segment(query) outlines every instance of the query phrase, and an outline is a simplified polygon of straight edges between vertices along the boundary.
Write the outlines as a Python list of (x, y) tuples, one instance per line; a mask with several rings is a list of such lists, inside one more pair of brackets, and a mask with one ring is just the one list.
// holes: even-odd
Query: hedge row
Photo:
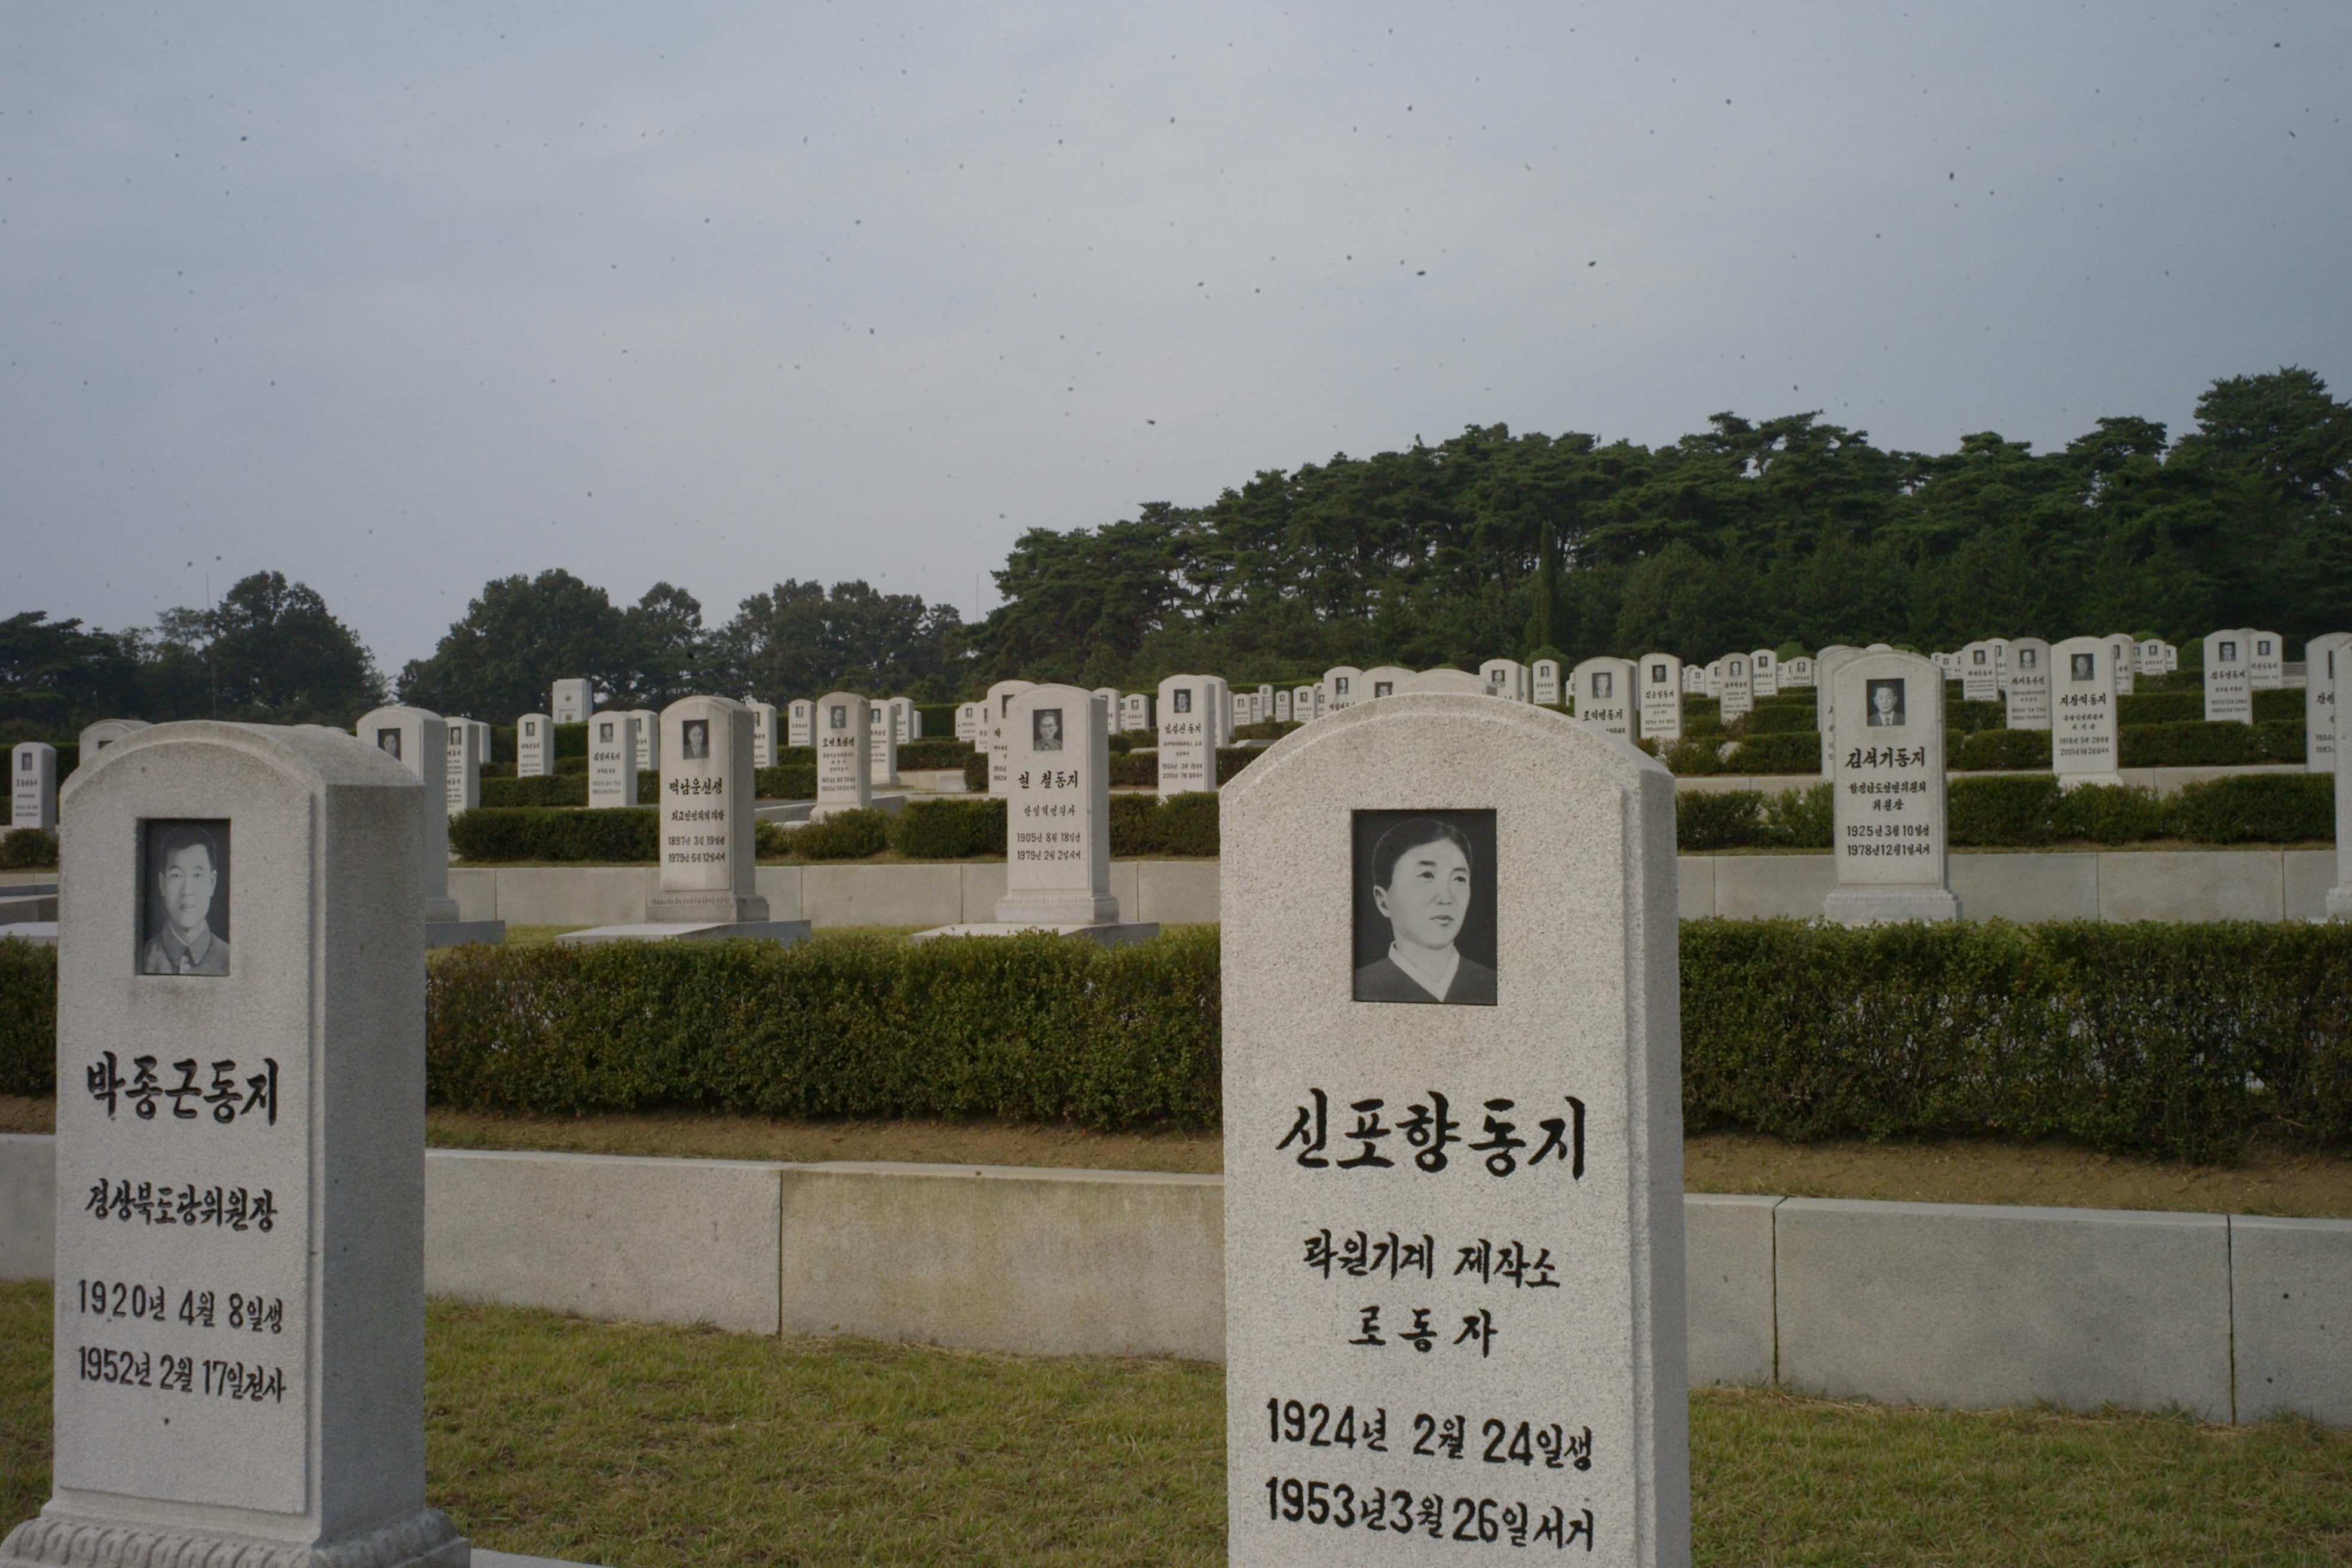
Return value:
[(57, 868), (58, 862), (58, 840), (56, 834), (33, 827), (9, 828), (0, 838), (0, 869), (34, 869)]
[[(480, 781), (481, 805), (487, 808), (586, 806), (588, 799), (588, 776), (584, 771), (528, 777), (485, 777)], [(639, 800), (650, 802), (657, 798), (661, 780), (657, 771), (638, 770), (637, 791)]]
[(654, 805), (634, 807), (591, 810), (559, 807), (487, 807), (460, 813), (449, 819), (448, 833), (451, 850), (463, 860), (479, 862), (655, 862), (659, 846), (659, 810)]
[[(1006, 805), (1000, 798), (914, 802), (894, 816), (878, 812), (850, 812), (789, 833), (791, 851), (804, 859), (861, 859), (888, 847), (914, 859), (1002, 858), (1005, 853)], [(1110, 803), (1110, 849), (1113, 857), (1187, 856), (1214, 857), (1218, 852), (1218, 797), (1212, 792), (1182, 793), (1163, 802), (1147, 795), (1113, 795)]]
[(2084, 786), (2062, 794), (2054, 776), (2043, 774), (1953, 781), (1949, 800), (1951, 838), (1957, 846), (2013, 847), (2067, 842), (2116, 844), (2168, 838), (2214, 845), (2327, 841), (2335, 837), (2333, 776), (2294, 773), (2243, 776), (2200, 782), (2166, 797), (2138, 786)]
[(56, 1045), (56, 947), (11, 940), (0, 942), (0, 1093), (25, 1095), (47, 1094), (54, 1091)]

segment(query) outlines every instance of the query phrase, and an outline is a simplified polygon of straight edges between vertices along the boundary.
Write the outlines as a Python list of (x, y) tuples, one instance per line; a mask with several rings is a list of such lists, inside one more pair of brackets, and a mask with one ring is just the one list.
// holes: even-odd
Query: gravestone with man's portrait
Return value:
[(504, 921), (465, 921), (448, 889), (448, 832), (446, 752), (449, 722), (429, 710), (396, 704), (364, 714), (355, 726), (355, 737), (401, 763), (444, 809), (428, 813), (418, 845), (419, 868), (416, 879), (429, 947), (505, 941)]
[(2253, 723), (2249, 637), (2242, 630), (2210, 632), (2202, 640), (2202, 711), (2205, 721)]
[(2010, 648), (2011, 670), (2005, 699), (2005, 728), (2025, 731), (2047, 731), (2052, 728), (2053, 651), (2050, 644), (2039, 638), (2013, 639)]
[(554, 773), (554, 747), (551, 719), (544, 715), (530, 714), (519, 717), (516, 725), (516, 770), (518, 778), (549, 776)]
[(888, 702), (868, 700), (866, 706), (868, 731), (867, 762), (869, 782), (874, 785), (896, 787), (899, 783), (898, 758), (898, 741)]
[(1605, 657), (1586, 659), (1577, 664), (1570, 672), (1570, 684), (1575, 721), (1629, 742), (1634, 738), (1641, 694), (1634, 681), (1639, 672), (1633, 661)]
[(1682, 696), (1685, 685), (1683, 661), (1673, 654), (1653, 653), (1634, 661), (1640, 737), (1666, 746), (1683, 739)]
[(588, 774), (588, 806), (593, 809), (632, 808), (638, 805), (638, 721), (635, 711), (609, 710), (596, 714), (589, 721)]
[(1345, 665), (1328, 668), (1321, 682), (1324, 713), (1328, 714), (1342, 710), (1365, 699), (1369, 694), (1360, 685), (1361, 669)]
[(482, 760), (479, 733), (472, 721), (460, 717), (446, 720), (445, 763), (445, 805), (450, 816), (480, 806), (480, 774)]
[(1211, 678), (1192, 675), (1173, 675), (1160, 682), (1157, 695), (1157, 796), (1163, 801), (1177, 794), (1216, 790), (1214, 745), (1212, 736), (1211, 706), (1214, 700)]
[(1755, 649), (1749, 654), (1750, 689), (1755, 697), (1776, 696), (1781, 689), (1777, 654), (1770, 648)]
[(2279, 689), (2284, 687), (2284, 642), (2278, 634), (2253, 628), (2240, 628), (2240, 635), (2245, 643), (2249, 686), (2252, 690)]
[[(807, 699), (795, 699), (786, 705), (787, 744), (793, 748), (813, 747), (814, 702)], [(971, 736), (966, 731), (964, 716), (967, 712), (977, 714), (976, 705), (967, 704), (960, 711), (958, 737), (969, 740)]]
[(1543, 708), (1449, 694), (1402, 694), (1286, 737), (1226, 787), (1222, 813), (1228, 1561), (1251, 1565), (1454, 1563), (1468, 1542), (1621, 1563), (1685, 1565), (1689, 1557), (1674, 780), (1655, 761)]
[(992, 922), (945, 926), (918, 933), (916, 940), (951, 935), (1003, 936), (1041, 931), (1116, 945), (1144, 940), (1158, 933), (1157, 923), (1123, 922), (1110, 886), (1109, 706), (1099, 695), (1069, 685), (1037, 685), (1016, 696), (1006, 716), (1012, 784), (1006, 809), (1006, 891), (994, 904)]
[(585, 679), (562, 679), (551, 683), (550, 710), (555, 724), (585, 723), (593, 710), (593, 682)]
[(1815, 686), (1815, 664), (1812, 657), (1795, 657), (1782, 662), (1780, 667), (1780, 682), (1782, 689), (1810, 689)]
[(1528, 666), (1531, 700), (1539, 706), (1557, 707), (1565, 705), (1562, 688), (1563, 664), (1558, 659), (1548, 656), (1533, 659)]
[(1748, 655), (1732, 653), (1722, 659), (1717, 694), (1720, 718), (1727, 723), (1748, 714), (1753, 709), (1752, 674)]
[(2117, 646), (2112, 638), (2077, 637), (2053, 645), (2050, 651), (2049, 702), (2051, 712), (2053, 767), (2062, 789), (2070, 790), (2086, 784), (2120, 785), (2118, 712), (2114, 660)]
[(1981, 640), (1967, 644), (1959, 651), (1960, 666), (1959, 678), (1963, 688), (1962, 698), (1968, 701), (1995, 701), (2000, 697), (2000, 672), (1997, 649), (1990, 641)]
[(1946, 691), (1943, 672), (1923, 656), (1878, 647), (1841, 657), (1835, 671), (1835, 768), (1832, 777), (1832, 859), (1837, 880), (1824, 905), (1827, 918), (1846, 924), (1958, 918), (1960, 906), (1949, 889), (1944, 714)]
[(329, 730), (196, 721), (146, 729), (85, 763), (68, 784), (58, 985), (52, 1496), (41, 1513), (0, 1540), (0, 1565), (207, 1564), (464, 1568), (470, 1550), (448, 1519), (425, 1506), (424, 1268), (425, 947), (416, 844), (446, 814), (438, 777), (425, 784), (373, 742)]
[(861, 695), (836, 691), (818, 700), (816, 706), (817, 796), (809, 820), (821, 821), (845, 811), (870, 809), (874, 804), (871, 752), (876, 742), (871, 704)]
[(14, 746), (11, 757), (11, 828), (55, 832), (57, 826), (58, 779), (56, 749), (45, 742), (25, 742)]
[(1483, 661), (1478, 672), (1488, 694), (1517, 701), (1532, 700), (1532, 676), (1528, 667), (1517, 661), (1504, 657)]

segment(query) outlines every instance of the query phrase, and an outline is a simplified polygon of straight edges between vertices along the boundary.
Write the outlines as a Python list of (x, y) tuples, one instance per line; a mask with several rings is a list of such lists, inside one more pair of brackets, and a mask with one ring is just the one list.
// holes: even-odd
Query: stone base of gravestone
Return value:
[(1945, 889), (1894, 887), (1875, 888), (1864, 886), (1835, 889), (1825, 899), (1824, 912), (1829, 921), (1849, 926), (1912, 921), (1954, 921), (1959, 919), (1960, 908), (1957, 896)]
[(468, 1542), (444, 1514), (427, 1508), (362, 1536), (341, 1540), (326, 1552), (257, 1540), (247, 1542), (221, 1531), (127, 1524), (49, 1513), (18, 1525), (0, 1544), (0, 1568), (78, 1568), (83, 1564), (235, 1564), (236, 1568), (311, 1568), (315, 1565), (356, 1568), (465, 1568), (482, 1558), (470, 1554)]
[(657, 892), (648, 900), (645, 923), (650, 925), (768, 924), (771, 912), (767, 900), (762, 896), (740, 893), (726, 889), (673, 889)]
[(1002, 921), (950, 925), (915, 932), (908, 939), (913, 942), (945, 937), (1010, 937), (1029, 934), (1048, 934), (1090, 941), (1106, 947), (1129, 945), (1156, 937), (1161, 929), (1158, 922), (1107, 922), (1089, 924), (1055, 924), (1037, 922)]
[(502, 944), (506, 938), (506, 922), (499, 920), (472, 921), (452, 920), (428, 920), (425, 928), (425, 946), (431, 948), (472, 944)]
[(709, 922), (646, 922), (596, 927), (562, 934), (553, 939), (560, 945), (591, 945), (616, 942), (754, 940), (791, 945), (807, 939), (811, 933), (810, 921), (772, 920)]

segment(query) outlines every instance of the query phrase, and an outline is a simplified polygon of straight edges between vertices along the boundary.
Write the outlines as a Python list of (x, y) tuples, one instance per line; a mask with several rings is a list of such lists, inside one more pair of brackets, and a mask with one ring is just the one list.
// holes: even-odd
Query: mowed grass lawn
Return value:
[[(1223, 1562), (1222, 1371), (1172, 1362), (1020, 1358), (838, 1341), (790, 1341), (674, 1328), (599, 1324), (521, 1310), (436, 1303), (428, 1314), (429, 1497), (484, 1546), (625, 1568), (753, 1564), (1210, 1564)], [(1696, 1557), (1709, 1564), (2352, 1564), (2352, 1435), (2284, 1421), (2235, 1430), (2160, 1416), (1939, 1413), (1840, 1405), (1755, 1392), (1705, 1391), (1692, 1399)], [(0, 1529), (37, 1510), (48, 1489), (49, 1288), (34, 1282), (0, 1285)]]

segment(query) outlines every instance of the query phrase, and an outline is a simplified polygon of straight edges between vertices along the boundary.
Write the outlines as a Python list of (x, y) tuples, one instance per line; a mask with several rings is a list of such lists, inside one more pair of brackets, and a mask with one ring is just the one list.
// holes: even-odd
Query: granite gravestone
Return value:
[(992, 923), (949, 926), (918, 933), (918, 940), (944, 935), (1009, 935), (1042, 930), (1116, 945), (1157, 935), (1157, 924), (1123, 923), (1110, 885), (1108, 765), (1108, 706), (1098, 695), (1071, 686), (1035, 685), (1015, 698), (1007, 717), (1013, 784), (1006, 809), (1006, 893), (995, 902)]
[[(786, 708), (788, 745), (794, 749), (813, 747), (814, 702), (811, 700), (800, 699), (790, 701)], [(977, 714), (977, 704), (965, 704), (959, 710), (958, 737), (968, 741), (971, 738), (966, 728), (966, 716)]]
[(1718, 695), (1720, 718), (1727, 723), (1750, 713), (1753, 708), (1752, 675), (1747, 654), (1733, 654), (1723, 658)]
[[(1401, 667), (1381, 666), (1364, 669), (1356, 683), (1360, 700), (1373, 700), (1395, 695), (1403, 690), (1407, 683), (1414, 679), (1416, 672)], [(1496, 695), (1495, 689), (1483, 674), (1474, 678), (1475, 689), (1484, 694)], [(1465, 673), (1448, 670), (1448, 674)]]
[(2108, 646), (2110, 665), (2114, 672), (2116, 692), (2119, 696), (2135, 694), (2135, 643), (2129, 634), (2114, 634), (2103, 639)]
[(2240, 634), (2249, 650), (2246, 656), (2249, 686), (2252, 690), (2282, 689), (2284, 684), (2284, 640), (2277, 634), (2252, 628), (2240, 628)]
[(1125, 694), (1119, 701), (1119, 728), (1122, 732), (1150, 732), (1153, 728), (1153, 698), (1151, 694), (1137, 692)]
[(866, 721), (868, 729), (867, 762), (869, 782), (875, 785), (896, 786), (900, 783), (898, 769), (898, 735), (888, 703), (870, 701), (866, 701)]
[(1115, 733), (1120, 727), (1120, 706), (1122, 694), (1115, 687), (1096, 688), (1092, 694), (1103, 701), (1108, 729)]
[(478, 734), (472, 721), (459, 718), (447, 720), (445, 750), (445, 793), (446, 812), (451, 816), (480, 806), (480, 777), (481, 757)]
[(1276, 723), (1288, 723), (1294, 721), (1292, 718), (1295, 695), (1291, 689), (1283, 689), (1276, 692), (1274, 699), (1274, 719)]
[(1465, 696), (1405, 694), (1286, 737), (1226, 787), (1223, 897), (1228, 1562), (1247, 1566), (1453, 1563), (1481, 1543), (1629, 1565), (1689, 1563), (1674, 784), (1658, 763), (1549, 710)]
[(1293, 710), (1295, 721), (1303, 724), (1323, 717), (1325, 710), (1325, 694), (1319, 683), (1298, 687), (1294, 692)]
[(1635, 662), (1640, 737), (1668, 746), (1683, 739), (1681, 699), (1684, 688), (1685, 668), (1678, 656), (1654, 652)]
[(595, 715), (589, 722), (588, 806), (593, 810), (638, 805), (638, 721), (635, 711), (607, 711)]
[(1634, 736), (1640, 693), (1635, 682), (1638, 670), (1632, 661), (1610, 658), (1594, 658), (1580, 662), (1572, 668), (1570, 679), (1575, 721), (1631, 742)]
[(1777, 695), (1780, 689), (1777, 655), (1770, 649), (1756, 649), (1748, 655), (1752, 693), (1759, 697)]
[(1860, 651), (1847, 645), (1828, 645), (1817, 653), (1815, 663), (1816, 721), (1822, 747), (1821, 771), (1826, 776), (1834, 777), (1836, 763), (1834, 719), (1835, 672), (1845, 658)]
[(52, 832), (56, 831), (58, 790), (56, 748), (43, 742), (25, 742), (13, 748), (11, 765), (11, 828)]
[(1269, 684), (1262, 684), (1255, 692), (1254, 709), (1256, 721), (1262, 723), (1274, 721), (1276, 718), (1275, 710), (1277, 695), (1276, 689)]
[(1825, 901), (1827, 918), (1846, 924), (1958, 918), (1959, 907), (1948, 886), (1943, 674), (1924, 656), (1870, 650), (1843, 659), (1835, 672), (1836, 768), (1832, 782), (1834, 888)]
[(1510, 658), (1494, 658), (1483, 662), (1478, 672), (1488, 694), (1517, 701), (1530, 700), (1530, 673), (1525, 665)]
[(1562, 679), (1563, 667), (1559, 659), (1545, 657), (1533, 659), (1529, 666), (1531, 700), (1539, 706), (1559, 707), (1563, 705)]
[(1704, 696), (1706, 692), (1706, 671), (1704, 667), (1696, 664), (1685, 664), (1683, 670), (1683, 690), (1685, 695), (1696, 695)]
[(629, 710), (629, 716), (636, 721), (635, 766), (639, 772), (658, 772), (660, 767), (659, 730), (659, 713), (654, 710)]
[(2006, 696), (2005, 727), (2015, 730), (2045, 731), (2052, 729), (2053, 651), (2050, 644), (2038, 638), (2015, 638), (2011, 647), (2011, 667)]
[(444, 810), (428, 814), (418, 846), (420, 861), (417, 878), (427, 947), (503, 941), (505, 926), (502, 921), (464, 921), (448, 891), (448, 814), (446, 808), (448, 723), (439, 716), (422, 709), (395, 705), (376, 710), (362, 717), (355, 727), (357, 739), (396, 759), (436, 799), (444, 802)]
[(1976, 641), (1966, 645), (1960, 651), (1960, 679), (1963, 688), (1963, 700), (1969, 701), (1995, 701), (2000, 696), (1999, 669), (1995, 648), (1990, 641)]
[(752, 752), (752, 764), (755, 770), (772, 766), (777, 763), (782, 735), (780, 716), (774, 705), (754, 700), (747, 700), (743, 704), (750, 717)]
[(1719, 702), (1723, 685), (1724, 662), (1720, 658), (1707, 663), (1703, 669), (1702, 691), (1705, 696)]
[(888, 700), (894, 742), (902, 745), (923, 738), (923, 726), (920, 710), (912, 698), (898, 697)]
[(2049, 685), (2053, 766), (2063, 790), (2087, 784), (2120, 785), (2116, 695), (2113, 660), (2116, 646), (2111, 638), (2074, 637), (2052, 647)]
[(1815, 669), (1813, 658), (1807, 657), (1797, 657), (1782, 662), (1780, 667), (1780, 684), (1783, 689), (1810, 689), (1815, 685)]
[(239, 1568), (464, 1568), (469, 1546), (445, 1517), (425, 1506), (424, 1201), (425, 972), (417, 845), (446, 816), (438, 791), (374, 745), (327, 729), (196, 722), (148, 729), (85, 763), (68, 784), (58, 980), (53, 1494), (41, 1514), (0, 1541), (0, 1564), (233, 1564)]
[(1214, 699), (1208, 678), (1177, 674), (1163, 680), (1158, 689), (1157, 797), (1163, 801), (1178, 794), (1215, 790), (1217, 786), (1209, 705)]
[(1992, 650), (1995, 670), (1996, 697), (2006, 692), (2011, 668), (2011, 640), (2002, 637), (1986, 639)]
[(119, 741), (152, 726), (145, 721), (110, 719), (99, 721), (84, 728), (78, 736), (78, 766), (95, 758), (100, 752)]
[(516, 766), (518, 777), (549, 776), (554, 773), (554, 750), (551, 720), (545, 715), (530, 714), (519, 717), (516, 726)]
[(585, 723), (593, 709), (593, 684), (583, 678), (554, 680), (551, 689), (551, 712), (556, 724)]
[(821, 821), (842, 812), (873, 807), (872, 752), (875, 742), (868, 700), (856, 693), (834, 692), (817, 700), (817, 797), (809, 820)]
[(985, 695), (982, 724), (982, 740), (976, 743), (990, 754), (989, 795), (1003, 799), (1010, 794), (1009, 742), (1006, 737), (1005, 722), (1013, 699), (1031, 688), (1032, 683), (1023, 680), (1005, 680), (992, 684)]
[(2335, 767), (2336, 687), (2338, 655), (2352, 645), (2352, 634), (2330, 633), (2309, 638), (2305, 645), (2305, 694), (2306, 771), (2329, 773)]
[(1358, 681), (1362, 672), (1354, 667), (1339, 666), (1328, 669), (1321, 682), (1323, 713), (1329, 714), (1343, 710), (1362, 699)]
[(1215, 723), (1212, 731), (1213, 746), (1223, 746), (1233, 744), (1234, 725), (1233, 698), (1229, 683), (1223, 677), (1209, 676), (1202, 678), (1210, 689), (1213, 699)]
[(2237, 630), (2224, 630), (2209, 634), (2203, 638), (2202, 710), (2205, 721), (2252, 723), (2252, 686), (2248, 658), (2249, 643), (2247, 633)]

